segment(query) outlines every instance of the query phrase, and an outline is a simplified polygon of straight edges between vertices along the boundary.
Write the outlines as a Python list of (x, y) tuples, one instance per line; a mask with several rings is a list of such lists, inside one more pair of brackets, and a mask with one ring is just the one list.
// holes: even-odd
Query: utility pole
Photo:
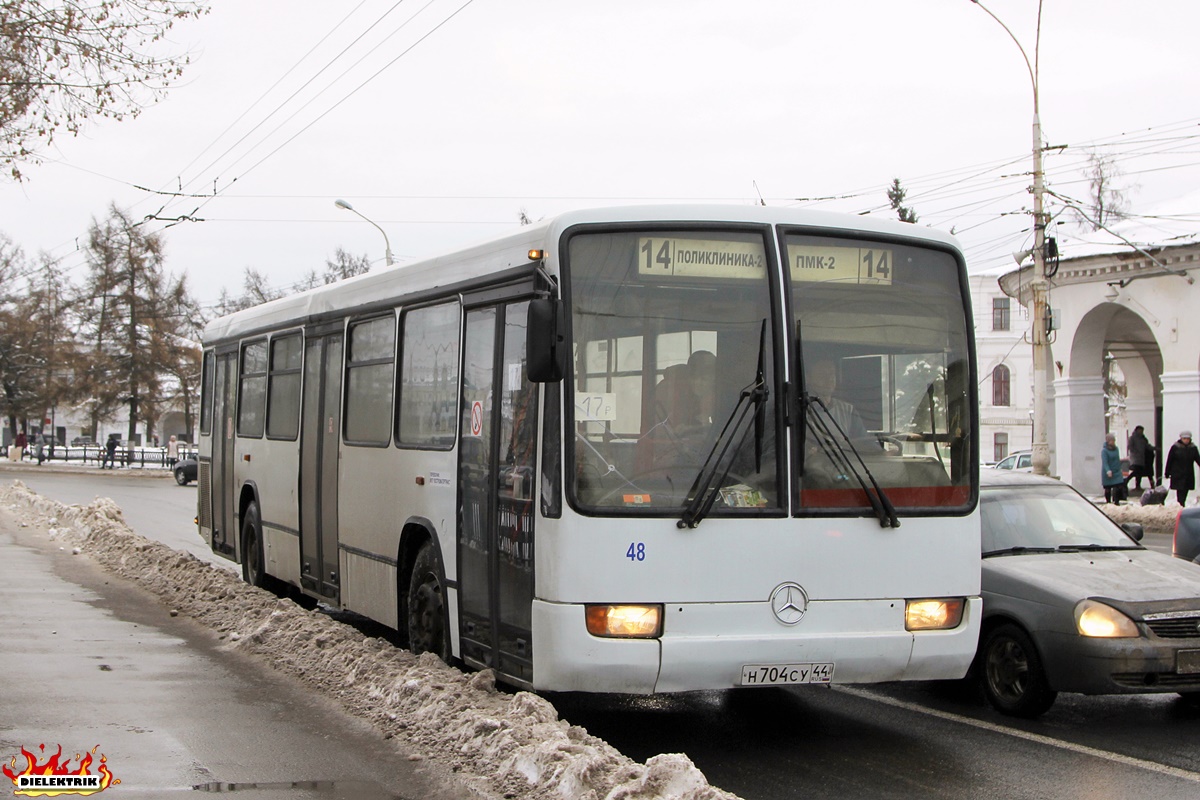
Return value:
[(1047, 424), (1047, 381), (1049, 358), (1049, 312), (1048, 308), (1049, 282), (1046, 270), (1046, 230), (1048, 222), (1044, 206), (1043, 144), (1040, 121), (1037, 62), (1040, 43), (1041, 0), (1039, 0), (1037, 35), (1032, 64), (1020, 42), (1004, 22), (977, 0), (970, 0), (1001, 25), (1017, 46), (1026, 64), (1032, 86), (1033, 98), (1032, 148), (1033, 160), (1032, 180), (1034, 237), (1033, 257), (1034, 261), (1034, 277), (1030, 285), (1033, 306), (1032, 323), (1032, 337), (1034, 381), (1032, 448), (1032, 470), (1035, 474), (1048, 475), (1050, 459)]

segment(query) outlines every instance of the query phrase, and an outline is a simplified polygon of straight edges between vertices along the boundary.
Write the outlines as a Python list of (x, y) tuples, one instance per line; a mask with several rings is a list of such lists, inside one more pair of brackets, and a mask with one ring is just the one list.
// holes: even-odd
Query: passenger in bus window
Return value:
[(869, 435), (863, 420), (851, 404), (834, 396), (837, 386), (837, 367), (833, 360), (825, 358), (809, 364), (806, 371), (806, 388), (808, 393), (815, 398), (819, 398), (843, 433), (852, 440), (866, 439)]
[(692, 353), (687, 362), (667, 367), (654, 392), (656, 420), (663, 430), (655, 448), (655, 461), (659, 463), (678, 463), (701, 462), (711, 444), (713, 435), (713, 413), (716, 367), (716, 357), (710, 352), (701, 350)]

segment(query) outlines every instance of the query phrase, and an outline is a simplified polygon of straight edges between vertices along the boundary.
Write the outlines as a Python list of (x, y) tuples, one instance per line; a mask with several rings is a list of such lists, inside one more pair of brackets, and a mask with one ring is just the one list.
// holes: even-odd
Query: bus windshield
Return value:
[[(717, 465), (717, 473), (706, 482), (713, 493), (712, 515), (779, 513), (785, 496), (777, 480), (777, 405), (770, 280), (774, 263), (764, 228), (749, 232), (704, 230), (580, 233), (569, 239), (566, 275), (572, 316), (574, 396), (574, 438), (568, 449), (573, 501), (584, 510), (676, 514), (687, 505), (706, 465)], [(756, 376), (761, 350), (766, 398), (753, 404), (739, 401)]]
[(795, 489), (799, 511), (869, 508), (873, 480), (896, 508), (963, 507), (971, 500), (974, 387), (970, 385), (968, 321), (958, 263), (951, 253), (900, 244), (791, 234), (784, 236), (785, 275), (789, 283), (797, 371), (802, 374), (801, 423), (795, 427), (797, 459)]

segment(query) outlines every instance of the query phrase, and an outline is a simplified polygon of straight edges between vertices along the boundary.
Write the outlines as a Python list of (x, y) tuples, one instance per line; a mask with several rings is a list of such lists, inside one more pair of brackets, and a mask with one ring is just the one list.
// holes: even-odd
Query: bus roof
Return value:
[(655, 223), (665, 225), (702, 222), (795, 225), (839, 231), (855, 231), (923, 240), (959, 249), (954, 237), (938, 230), (887, 219), (832, 212), (780, 207), (724, 205), (663, 204), (655, 205), (606, 207), (569, 211), (502, 236), (408, 264), (392, 266), (288, 296), (213, 320), (205, 327), (202, 339), (207, 346), (274, 329), (298, 325), (352, 309), (366, 307), (383, 298), (431, 292), (485, 275), (530, 265), (527, 255), (530, 249), (548, 249), (547, 262), (554, 272), (558, 254), (549, 246), (571, 227), (582, 224)]

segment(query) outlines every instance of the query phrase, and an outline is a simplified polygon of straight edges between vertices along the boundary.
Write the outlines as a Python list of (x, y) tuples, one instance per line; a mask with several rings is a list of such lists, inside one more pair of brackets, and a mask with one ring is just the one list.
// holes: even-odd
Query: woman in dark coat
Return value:
[(1177, 499), (1180, 505), (1184, 505), (1188, 492), (1195, 488), (1195, 474), (1193, 468), (1194, 464), (1200, 465), (1200, 450), (1192, 443), (1191, 432), (1186, 430), (1181, 432), (1179, 440), (1172, 445), (1168, 453), (1164, 467), (1164, 477), (1170, 478), (1170, 488), (1175, 490)]
[(1130, 465), (1130, 477), (1135, 480), (1134, 488), (1137, 492), (1142, 490), (1141, 482), (1144, 477), (1152, 480), (1153, 473), (1154, 449), (1145, 435), (1143, 426), (1137, 425), (1128, 439), (1127, 444), (1127, 455)]

